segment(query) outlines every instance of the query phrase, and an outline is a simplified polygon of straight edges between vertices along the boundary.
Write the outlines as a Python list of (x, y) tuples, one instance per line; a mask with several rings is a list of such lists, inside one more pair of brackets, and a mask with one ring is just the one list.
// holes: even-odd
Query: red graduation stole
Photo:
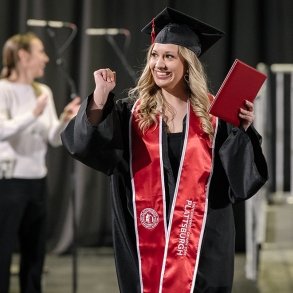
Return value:
[[(153, 126), (144, 135), (138, 127), (137, 116), (137, 102), (133, 108), (130, 124), (130, 161), (132, 181), (134, 216), (141, 288), (141, 293), (156, 293), (193, 292), (198, 265), (207, 211), (207, 196), (212, 167), (212, 149), (207, 135), (202, 131), (199, 118), (195, 115), (188, 102), (188, 109), (184, 142), (180, 166), (178, 172), (178, 177), (168, 227), (166, 221), (166, 210), (164, 176), (162, 157), (162, 118), (158, 127)], [(217, 119), (213, 118), (213, 126), (215, 127)]]

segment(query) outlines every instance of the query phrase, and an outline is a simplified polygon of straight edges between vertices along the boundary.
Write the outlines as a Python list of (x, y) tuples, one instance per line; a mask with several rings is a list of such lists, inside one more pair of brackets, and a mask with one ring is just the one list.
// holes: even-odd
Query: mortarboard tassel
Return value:
[(152, 28), (151, 35), (151, 39), (152, 45), (155, 41), (155, 36), (156, 38), (155, 31), (155, 22), (153, 17), (152, 22)]

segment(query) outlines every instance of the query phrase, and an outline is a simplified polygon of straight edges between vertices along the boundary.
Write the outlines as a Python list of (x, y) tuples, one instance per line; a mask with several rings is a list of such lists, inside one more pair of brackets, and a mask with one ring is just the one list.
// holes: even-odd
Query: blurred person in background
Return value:
[(66, 106), (58, 120), (51, 89), (46, 85), (35, 80), (44, 76), (45, 67), (49, 60), (42, 42), (35, 34), (29, 32), (22, 34), (17, 34), (9, 38), (5, 43), (2, 51), (3, 63), (0, 82), (0, 188), (1, 192), (0, 199), (0, 293), (9, 293), (10, 267), (14, 250), (19, 239), (20, 265), (19, 276), (21, 293), (42, 293), (41, 281), (46, 249), (46, 180), (47, 170), (45, 161), (48, 143), (55, 147), (61, 145), (60, 133), (77, 113), (81, 100), (77, 97)]

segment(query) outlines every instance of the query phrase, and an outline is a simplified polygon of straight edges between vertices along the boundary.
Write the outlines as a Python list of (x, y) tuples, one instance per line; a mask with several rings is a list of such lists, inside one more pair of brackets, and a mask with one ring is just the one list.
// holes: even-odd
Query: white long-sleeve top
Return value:
[(57, 146), (61, 145), (61, 141), (60, 134), (65, 127), (67, 123), (62, 122), (58, 119), (52, 94), (52, 92), (48, 86), (40, 84), (42, 92), (48, 95), (48, 101), (44, 112), (38, 117), (33, 116), (33, 110), (35, 107), (37, 98), (31, 85), (19, 83), (11, 82), (3, 78), (0, 82), (0, 177), (33, 179), (42, 178), (47, 174), (46, 160), (47, 147), (49, 142), (52, 146)]

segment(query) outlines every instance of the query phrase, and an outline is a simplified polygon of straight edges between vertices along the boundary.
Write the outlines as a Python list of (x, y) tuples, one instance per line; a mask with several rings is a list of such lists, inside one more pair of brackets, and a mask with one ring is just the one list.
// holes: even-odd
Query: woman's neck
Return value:
[(162, 94), (167, 102), (173, 107), (176, 107), (186, 103), (188, 99), (188, 95), (186, 92), (182, 91), (172, 92), (172, 93), (168, 91), (162, 89)]
[(187, 105), (188, 95), (183, 93), (182, 92), (180, 96), (174, 96), (174, 95), (167, 92), (162, 92), (165, 99), (169, 106), (165, 107), (165, 115), (166, 121), (165, 121), (168, 127), (168, 131), (172, 133), (177, 132), (182, 132), (183, 130), (183, 120), (186, 115), (187, 111)]
[(31, 78), (27, 72), (18, 71), (14, 70), (11, 75), (10, 75), (8, 79), (13, 82), (15, 82), (25, 84), (32, 84), (34, 80), (35, 79)]

